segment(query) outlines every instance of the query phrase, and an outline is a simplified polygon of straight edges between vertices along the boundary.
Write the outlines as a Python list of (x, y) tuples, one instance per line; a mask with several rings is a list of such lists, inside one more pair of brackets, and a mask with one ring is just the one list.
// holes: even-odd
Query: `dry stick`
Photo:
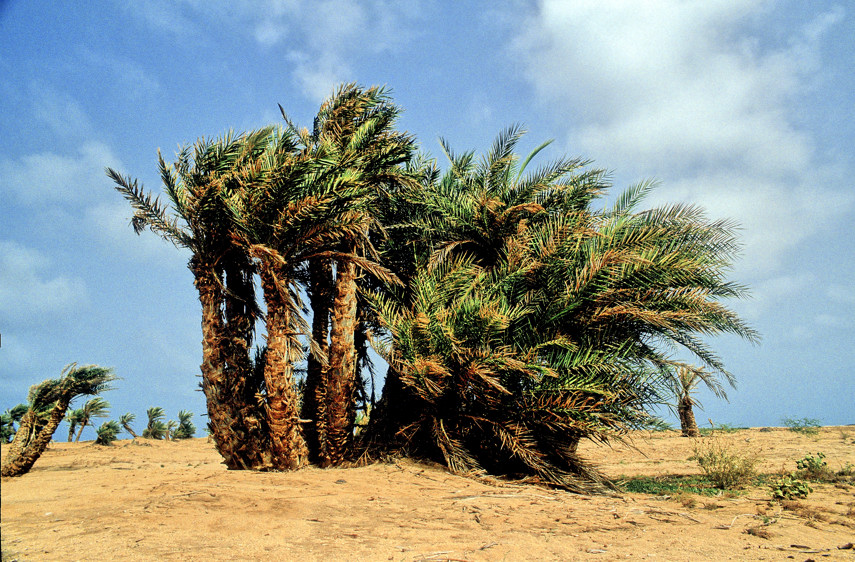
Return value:
[(757, 514), (740, 514), (735, 516), (729, 525), (718, 525), (713, 528), (720, 529), (730, 529), (738, 518), (743, 517), (747, 517), (758, 518)]

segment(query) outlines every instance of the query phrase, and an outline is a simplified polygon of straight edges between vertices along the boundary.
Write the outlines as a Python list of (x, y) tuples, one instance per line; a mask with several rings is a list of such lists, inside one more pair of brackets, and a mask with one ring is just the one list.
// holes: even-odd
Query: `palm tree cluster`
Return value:
[[(519, 476), (582, 492), (606, 485), (575, 453), (581, 438), (605, 441), (649, 420), (649, 407), (661, 402), (680, 350), (697, 358), (711, 375), (731, 377), (704, 338), (728, 332), (755, 341), (758, 335), (719, 301), (744, 296), (745, 289), (724, 277), (739, 247), (730, 221), (708, 221), (700, 209), (682, 204), (639, 210), (651, 182), (628, 188), (611, 207), (596, 207), (610, 187), (606, 174), (583, 160), (564, 158), (529, 171), (529, 164), (548, 142), (521, 160), (515, 151), (524, 131), (515, 126), (502, 133), (486, 155), (456, 154), (442, 142), (449, 164), (443, 173), (437, 162), (417, 153), (414, 138), (393, 128), (400, 111), (384, 89), (347, 84), (322, 104), (311, 130), (295, 126), (282, 110), (285, 125), (195, 142), (181, 151), (173, 165), (158, 157), (167, 205), (111, 168), (107, 173), (135, 210), (132, 223), (137, 234), (147, 228), (191, 252), (190, 264), (202, 307), (203, 350), (202, 379), (211, 433), (229, 468), (296, 469), (312, 461), (323, 466), (341, 465), (365, 453), (403, 452), (442, 460), (454, 471)], [(375, 405), (361, 376), (370, 343), (389, 363), (383, 395), (355, 440), (356, 413)], [(252, 360), (256, 320), (264, 319), (267, 347)], [(298, 381), (297, 366), (305, 361), (305, 376)]]
[(5, 457), (0, 474), (4, 476), (17, 476), (27, 473), (47, 447), (60, 423), (64, 418), (71, 402), (80, 395), (96, 395), (110, 389), (109, 383), (116, 379), (111, 369), (93, 365), (79, 366), (70, 363), (63, 370), (59, 378), (46, 380), (30, 388), (28, 396), (27, 411), (21, 416), (20, 425)]
[(28, 411), (28, 404), (19, 404), (7, 410), (0, 415), (0, 442), (9, 444), (17, 431), (15, 424), (20, 424), (23, 415)]

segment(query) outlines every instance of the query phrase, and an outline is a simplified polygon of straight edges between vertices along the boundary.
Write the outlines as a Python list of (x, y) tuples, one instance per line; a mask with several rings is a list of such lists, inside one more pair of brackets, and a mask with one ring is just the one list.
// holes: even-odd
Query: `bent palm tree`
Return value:
[[(4, 476), (18, 476), (27, 473), (46, 448), (59, 424), (63, 419), (71, 401), (82, 395), (94, 395), (109, 389), (109, 383), (116, 378), (111, 369), (90, 365), (79, 367), (74, 364), (69, 364), (63, 370), (59, 379), (49, 379), (30, 388), (28, 399), (28, 409), (21, 420), (21, 426), (7, 454), (0, 473)], [(48, 412), (47, 418), (42, 417), (42, 423), (38, 422), (39, 412)]]
[(67, 439), (69, 443), (73, 441), (76, 431), (77, 427), (80, 423), (82, 419), (83, 412), (82, 408), (73, 409), (68, 411), (65, 418), (69, 425), (69, 431)]
[(79, 416), (77, 420), (79, 427), (75, 442), (79, 442), (83, 431), (87, 425), (89, 425), (93, 418), (107, 417), (109, 413), (110, 404), (101, 397), (96, 397), (87, 401), (79, 411)]
[(185, 439), (192, 438), (196, 432), (196, 428), (191, 420), (193, 413), (182, 409), (178, 414), (178, 424), (172, 436), (173, 440)]
[(165, 414), (163, 408), (159, 407), (151, 407), (146, 411), (148, 419), (148, 423), (146, 429), (143, 430), (142, 437), (150, 439), (164, 439), (167, 435), (168, 427), (163, 421)]
[(127, 433), (128, 433), (135, 439), (139, 437), (135, 432), (130, 425), (135, 419), (135, 415), (132, 413), (126, 413), (119, 418), (118, 422)]

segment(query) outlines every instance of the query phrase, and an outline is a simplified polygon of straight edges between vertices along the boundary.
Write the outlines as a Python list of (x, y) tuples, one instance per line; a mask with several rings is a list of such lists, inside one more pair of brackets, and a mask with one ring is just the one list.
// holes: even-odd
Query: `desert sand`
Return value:
[[(807, 499), (778, 504), (770, 503), (768, 488), (751, 488), (740, 494), (660, 496), (628, 493), (613, 497), (586, 497), (536, 486), (455, 476), (440, 467), (403, 460), (348, 469), (307, 469), (292, 473), (258, 473), (226, 470), (211, 441), (204, 438), (175, 442), (141, 440), (117, 442), (108, 448), (88, 443), (53, 443), (27, 476), (2, 480), (2, 560), (396, 560), (400, 561), (479, 560), (604, 560), (627, 559), (682, 560), (854, 560), (855, 550), (842, 548), (855, 540), (855, 487), (850, 484), (813, 484), (814, 492)], [(855, 427), (823, 428), (818, 436), (803, 435), (786, 429), (744, 430), (721, 435), (736, 446), (760, 455), (760, 472), (792, 471), (796, 460), (821, 450), (834, 471), (855, 460)], [(633, 433), (632, 444), (609, 447), (585, 443), (580, 452), (611, 477), (699, 473), (698, 464), (691, 460), (693, 440), (673, 432)]]

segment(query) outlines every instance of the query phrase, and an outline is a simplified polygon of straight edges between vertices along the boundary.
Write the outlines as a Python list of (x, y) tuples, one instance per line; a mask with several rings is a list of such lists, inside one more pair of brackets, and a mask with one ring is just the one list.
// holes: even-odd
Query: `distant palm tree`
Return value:
[(119, 432), (120, 432), (122, 428), (118, 422), (114, 420), (105, 422), (96, 430), (97, 436), (95, 443), (99, 445), (108, 445), (115, 441)]
[(193, 437), (196, 431), (196, 427), (191, 421), (193, 413), (182, 409), (178, 414), (178, 424), (172, 435), (173, 440), (187, 439)]
[(132, 413), (126, 413), (119, 418), (119, 422), (124, 430), (130, 434), (134, 439), (139, 437), (135, 432), (130, 425), (135, 419), (135, 415)]
[[(63, 419), (72, 400), (80, 395), (94, 395), (109, 389), (109, 383), (116, 378), (111, 369), (90, 365), (79, 367), (75, 364), (69, 364), (63, 370), (59, 379), (49, 379), (31, 387), (28, 398), (28, 409), (21, 419), (21, 425), (17, 434), (5, 457), (0, 474), (4, 476), (17, 476), (27, 473), (46, 448), (59, 424)], [(40, 413), (48, 412), (46, 417)]]
[(68, 411), (65, 418), (69, 425), (69, 431), (67, 440), (69, 443), (72, 442), (78, 425), (82, 421), (83, 410), (80, 408), (76, 408)]
[(164, 439), (167, 435), (168, 429), (167, 424), (163, 422), (165, 415), (163, 408), (159, 407), (151, 407), (146, 411), (148, 418), (148, 423), (146, 429), (143, 430), (142, 437), (150, 439)]
[(174, 438), (173, 435), (175, 430), (178, 426), (178, 423), (174, 420), (169, 420), (166, 424), (166, 429), (164, 439), (168, 441)]
[(95, 397), (85, 403), (81, 409), (78, 422), (79, 427), (75, 442), (79, 442), (83, 431), (87, 425), (91, 422), (92, 418), (108, 417), (110, 405), (107, 401), (100, 397)]
[[(676, 411), (680, 420), (682, 435), (686, 437), (697, 437), (699, 433), (694, 414), (693, 407), (701, 407), (700, 403), (693, 395), (701, 381), (719, 398), (727, 399), (723, 386), (714, 374), (691, 365), (679, 364), (665, 368), (666, 378), (665, 382), (670, 392), (676, 401)], [(731, 386), (735, 386), (735, 381), (732, 376), (725, 376), (726, 380)]]
[(0, 423), (2, 423), (2, 428), (0, 428), (0, 440), (4, 443), (9, 443), (14, 436), (17, 430), (13, 424), (20, 423), (22, 417), (26, 412), (29, 407), (25, 404), (19, 404), (3, 413), (0, 417)]

